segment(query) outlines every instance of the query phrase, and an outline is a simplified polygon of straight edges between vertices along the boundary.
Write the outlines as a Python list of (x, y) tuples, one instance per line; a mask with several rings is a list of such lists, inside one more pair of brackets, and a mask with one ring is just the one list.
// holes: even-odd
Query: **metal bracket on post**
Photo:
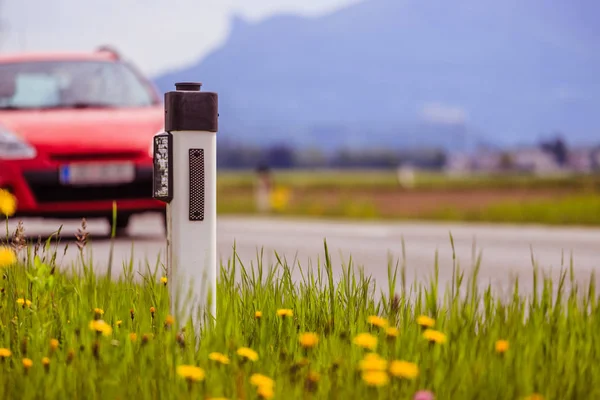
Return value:
[[(173, 162), (168, 167), (172, 172), (172, 185), (157, 193), (167, 200), (167, 267), (171, 280), (171, 307), (184, 325), (191, 318), (194, 325), (199, 324), (198, 315), (209, 311), (214, 319), (216, 315), (217, 247), (216, 238), (216, 133), (218, 129), (218, 97), (216, 93), (200, 91), (201, 83), (175, 83), (176, 90), (165, 93), (165, 130), (168, 137), (164, 142), (156, 138), (161, 143), (168, 143), (168, 153)], [(188, 298), (187, 294), (191, 288), (192, 298)], [(207, 300), (210, 304), (210, 310), (206, 310)]]
[(153, 141), (153, 198), (166, 203), (170, 203), (173, 198), (173, 159), (172, 136), (168, 131), (154, 136)]

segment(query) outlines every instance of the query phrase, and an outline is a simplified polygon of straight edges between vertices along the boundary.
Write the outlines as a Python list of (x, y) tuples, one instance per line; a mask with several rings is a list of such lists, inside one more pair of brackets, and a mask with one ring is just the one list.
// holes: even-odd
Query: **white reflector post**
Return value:
[(207, 316), (203, 313), (209, 304), (212, 318), (216, 317), (217, 249), (216, 148), (216, 135), (218, 128), (218, 94), (200, 91), (201, 83), (175, 83), (176, 90), (165, 93), (165, 127), (169, 140), (163, 139), (163, 143), (170, 143), (172, 150), (165, 152), (172, 156), (172, 161), (162, 165), (170, 165), (172, 169), (172, 186), (164, 185), (172, 191), (171, 196), (163, 195), (169, 200), (167, 206), (167, 262), (171, 291), (171, 305), (183, 326), (191, 317), (195, 325)]

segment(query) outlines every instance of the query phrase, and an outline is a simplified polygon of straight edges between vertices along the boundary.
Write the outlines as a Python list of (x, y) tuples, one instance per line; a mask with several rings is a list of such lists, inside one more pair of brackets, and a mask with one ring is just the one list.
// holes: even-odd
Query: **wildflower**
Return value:
[(273, 398), (274, 394), (274, 390), (273, 387), (269, 386), (259, 386), (257, 389), (257, 395), (262, 399), (269, 399)]
[(377, 346), (377, 338), (374, 336), (368, 333), (362, 333), (358, 335), (353, 339), (353, 343), (361, 347), (369, 349), (373, 351), (374, 351)]
[(419, 370), (418, 366), (414, 363), (399, 360), (391, 361), (390, 368), (390, 374), (396, 377), (400, 378), (411, 379), (415, 379), (419, 374)]
[(525, 400), (544, 400), (544, 398), (541, 394), (537, 393), (533, 393), (525, 398)]
[(389, 382), (389, 378), (388, 374), (384, 371), (364, 371), (361, 376), (363, 380), (367, 385), (372, 386), (386, 386)]
[(509, 347), (509, 342), (505, 340), (497, 340), (495, 344), (495, 348), (496, 352), (501, 353), (503, 353), (507, 351)]
[(22, 308), (29, 307), (30, 307), (32, 303), (30, 300), (22, 299), (24, 298), (20, 298), (15, 301), (20, 305), (24, 307)]
[(99, 318), (100, 317), (104, 314), (104, 310), (103, 310), (99, 308), (95, 308), (94, 311), (95, 317)]
[(122, 322), (122, 320), (117, 320), (116, 322), (116, 326), (119, 327), (121, 326)]
[(129, 337), (132, 342), (135, 342), (137, 339), (137, 334), (132, 332), (132, 333), (129, 334)]
[(255, 314), (255, 318), (258, 319), (262, 318), (262, 312), (260, 311), (256, 311)]
[(0, 214), (4, 215), (5, 217), (9, 217), (15, 214), (16, 210), (16, 198), (13, 194), (8, 191), (4, 189), (0, 189)]
[(310, 391), (308, 392), (313, 392), (317, 390), (317, 384), (320, 380), (320, 374), (314, 371), (310, 371), (307, 375), (305, 382), (305, 390)]
[(135, 313), (134, 309), (130, 309), (130, 315), (132, 322), (134, 319)]
[(112, 327), (104, 321), (100, 319), (98, 320), (92, 320), (89, 325), (89, 329), (96, 331), (99, 335), (100, 333), (106, 336), (110, 336), (112, 333)]
[(17, 258), (15, 252), (10, 248), (6, 246), (1, 246), (0, 249), (0, 268), (2, 268), (10, 266), (16, 263), (17, 262)]
[(237, 350), (237, 354), (241, 357), (248, 359), (252, 361), (257, 361), (258, 359), (258, 354), (253, 350), (249, 348), (245, 347), (242, 347)]
[(33, 366), (33, 361), (31, 359), (27, 358), (23, 358), (22, 361), (23, 367), (24, 367), (26, 371)]
[(51, 339), (50, 342), (50, 348), (53, 353), (59, 346), (59, 341), (56, 339)]
[(9, 349), (5, 348), (0, 348), (0, 358), (5, 359), (11, 356), (12, 354), (12, 353)]
[(293, 311), (290, 309), (279, 309), (278, 308), (277, 313), (278, 316), (283, 318), (288, 317), (292, 317), (293, 315)]
[(304, 333), (299, 336), (299, 341), (302, 347), (309, 348), (315, 347), (318, 344), (319, 340), (318, 334), (309, 332), (308, 333)]
[(195, 381), (196, 382), (204, 380), (205, 376), (205, 371), (201, 368), (196, 366), (188, 365), (181, 365), (177, 367), (177, 374), (184, 378), (189, 382)]
[(251, 385), (259, 387), (264, 386), (274, 387), (274, 380), (262, 374), (256, 373), (255, 373), (250, 377), (250, 381)]
[(160, 280), (163, 285), (166, 286), (168, 281), (168, 278), (163, 276)]
[(68, 366), (73, 360), (75, 355), (75, 350), (70, 348), (67, 354), (67, 358), (66, 360)]
[(421, 326), (426, 328), (430, 328), (434, 326), (435, 325), (435, 321), (433, 318), (423, 315), (422, 315), (417, 318), (417, 323)]
[(142, 344), (146, 345), (153, 336), (152, 334), (143, 334), (142, 339)]
[(430, 329), (426, 329), (423, 334), (424, 338), (431, 342), (432, 343), (442, 344), (446, 342), (447, 340), (446, 335), (436, 330)]
[(155, 307), (151, 307), (150, 310), (150, 312), (153, 319), (154, 317), (155, 311), (156, 313)]
[(364, 357), (359, 363), (359, 368), (363, 371), (385, 371), (388, 363), (387, 360), (381, 357), (375, 353), (367, 353)]
[(174, 317), (170, 315), (168, 315), (165, 320), (165, 326), (168, 327), (172, 326), (174, 323)]
[(388, 323), (387, 319), (374, 315), (367, 317), (367, 319), (368, 323), (375, 326), (382, 328), (387, 328), (389, 323)]
[(220, 363), (224, 365), (228, 365), (230, 362), (229, 358), (225, 355), (221, 353), (217, 352), (211, 352), (208, 357), (212, 360)]
[(434, 394), (430, 391), (422, 390), (417, 392), (416, 392), (413, 398), (413, 400), (434, 400)]
[(50, 363), (50, 359), (48, 357), (44, 357), (42, 360), (42, 363), (46, 371), (47, 372), (48, 372)]
[(393, 338), (398, 337), (399, 333), (399, 331), (397, 328), (393, 327), (389, 327), (387, 328), (386, 329), (386, 334), (388, 337), (389, 338)]

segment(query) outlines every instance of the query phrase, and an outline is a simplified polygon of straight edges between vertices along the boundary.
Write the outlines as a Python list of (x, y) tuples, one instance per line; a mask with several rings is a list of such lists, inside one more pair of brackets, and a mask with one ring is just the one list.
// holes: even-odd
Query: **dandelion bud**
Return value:
[(75, 354), (75, 350), (73, 349), (69, 349), (66, 360), (67, 365), (71, 364), (72, 360), (73, 361)]
[(155, 310), (156, 312), (155, 307), (151, 307), (150, 310), (150, 311), (152, 318), (154, 318), (155, 312)]
[(48, 357), (44, 357), (42, 360), (42, 363), (47, 374), (49, 372), (50, 360)]
[(134, 319), (135, 311), (132, 309), (130, 309), (130, 315), (132, 322)]

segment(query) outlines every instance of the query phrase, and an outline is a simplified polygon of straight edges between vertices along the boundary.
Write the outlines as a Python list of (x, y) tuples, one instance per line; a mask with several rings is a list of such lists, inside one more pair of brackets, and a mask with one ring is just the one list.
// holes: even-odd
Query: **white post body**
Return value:
[(205, 311), (210, 313), (210, 317), (216, 318), (217, 282), (217, 188), (216, 139), (218, 120), (218, 98), (216, 93), (200, 92), (201, 83), (176, 83), (176, 90), (165, 94), (165, 133), (155, 136), (154, 159), (154, 198), (167, 202), (167, 271), (170, 284), (170, 296), (172, 313), (179, 319), (179, 325), (184, 326), (191, 319), (196, 329), (207, 316)]
[[(173, 131), (173, 182), (175, 190), (172, 202), (167, 205), (168, 233), (167, 250), (170, 262), (169, 269), (172, 275), (172, 288), (182, 292), (178, 300), (174, 289), (170, 292), (172, 305), (178, 304), (183, 318), (187, 318), (191, 315), (195, 321), (198, 311), (197, 307), (204, 307), (211, 296), (211, 315), (216, 316), (217, 243), (216, 182), (217, 177), (216, 164), (216, 133), (205, 131)], [(193, 171), (196, 167), (196, 174), (192, 171), (193, 181), (204, 180), (203, 198), (204, 216), (202, 221), (189, 221), (190, 202), (199, 201), (190, 198), (190, 190), (195, 191), (190, 187), (190, 152), (195, 152), (197, 148), (201, 153), (198, 162), (191, 161)], [(196, 175), (201, 173), (203, 168), (203, 177)], [(202, 190), (197, 190), (198, 194), (202, 195)]]

